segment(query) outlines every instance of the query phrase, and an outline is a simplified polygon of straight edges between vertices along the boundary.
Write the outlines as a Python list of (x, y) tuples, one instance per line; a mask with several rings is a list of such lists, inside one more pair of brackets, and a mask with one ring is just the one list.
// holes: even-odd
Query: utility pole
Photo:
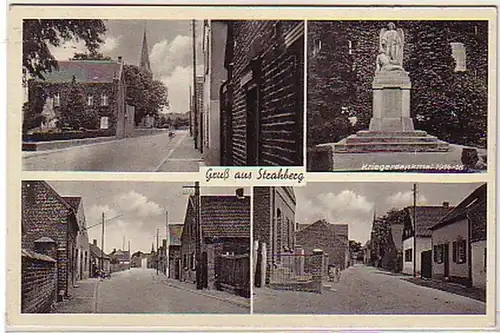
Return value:
[(165, 262), (166, 262), (165, 273), (166, 277), (169, 277), (169, 245), (170, 241), (169, 232), (168, 215), (168, 211), (166, 211), (166, 242), (165, 257), (166, 255)]
[(416, 236), (417, 238), (416, 231), (416, 214), (417, 204), (416, 206), (417, 198), (417, 183), (413, 184), (413, 276), (415, 277), (417, 276), (416, 271), (417, 266), (416, 263), (417, 254), (416, 247)]
[(201, 231), (201, 203), (200, 188), (199, 181), (195, 181), (195, 203), (196, 211), (195, 218), (196, 224), (195, 230), (196, 228), (196, 281), (197, 289), (203, 289), (201, 266), (201, 240), (202, 236)]
[(189, 87), (189, 132), (190, 136), (193, 136), (192, 123), (193, 106), (192, 103), (192, 97), (191, 84)]
[(105, 234), (104, 219), (105, 215), (103, 211), (102, 214), (102, 224), (101, 241), (101, 261), (100, 270), (103, 271), (104, 269), (104, 263), (103, 259), (104, 255), (104, 232)]
[(193, 53), (193, 106), (194, 116), (193, 114), (194, 120), (193, 118), (194, 127), (193, 125), (194, 148), (198, 150), (198, 121), (197, 117), (198, 109), (197, 91), (196, 72), (196, 20), (192, 19), (192, 29), (193, 39), (192, 43)]
[(157, 244), (156, 251), (156, 272), (158, 276), (159, 266), (159, 230), (157, 227), (156, 240)]

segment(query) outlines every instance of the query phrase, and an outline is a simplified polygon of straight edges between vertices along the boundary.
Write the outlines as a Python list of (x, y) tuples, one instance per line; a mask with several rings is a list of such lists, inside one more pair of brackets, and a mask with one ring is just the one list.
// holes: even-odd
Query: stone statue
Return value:
[(404, 34), (401, 28), (396, 29), (395, 24), (391, 22), (388, 25), (388, 29), (384, 28), (380, 31), (379, 48), (379, 54), (377, 57), (377, 71), (392, 71), (397, 70), (401, 71), (404, 70), (402, 65), (403, 61)]

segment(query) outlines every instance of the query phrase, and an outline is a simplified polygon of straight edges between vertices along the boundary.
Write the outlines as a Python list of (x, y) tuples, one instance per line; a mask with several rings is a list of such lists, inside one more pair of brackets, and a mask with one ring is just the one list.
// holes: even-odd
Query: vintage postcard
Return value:
[(195, 331), (279, 330), (488, 328), (495, 324), (496, 200), (497, 7), (490, 6), (366, 7), (360, 6), (99, 5), (22, 5), (8, 7), (8, 140), (7, 323), (10, 330), (146, 330)]

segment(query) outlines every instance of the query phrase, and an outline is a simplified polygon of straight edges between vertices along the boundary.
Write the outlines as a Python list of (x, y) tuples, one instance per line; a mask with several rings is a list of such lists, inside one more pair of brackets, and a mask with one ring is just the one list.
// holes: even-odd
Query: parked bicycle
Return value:
[(339, 268), (335, 265), (329, 265), (328, 268), (328, 277), (329, 281), (335, 282), (339, 282), (341, 276), (341, 272)]

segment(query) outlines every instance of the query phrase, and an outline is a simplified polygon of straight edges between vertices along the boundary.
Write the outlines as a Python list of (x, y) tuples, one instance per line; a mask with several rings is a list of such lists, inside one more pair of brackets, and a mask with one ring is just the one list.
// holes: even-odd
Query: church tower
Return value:
[(151, 72), (151, 70), (149, 56), (148, 46), (147, 42), (146, 25), (144, 25), (144, 29), (142, 45), (139, 67), (144, 68), (150, 72)]

